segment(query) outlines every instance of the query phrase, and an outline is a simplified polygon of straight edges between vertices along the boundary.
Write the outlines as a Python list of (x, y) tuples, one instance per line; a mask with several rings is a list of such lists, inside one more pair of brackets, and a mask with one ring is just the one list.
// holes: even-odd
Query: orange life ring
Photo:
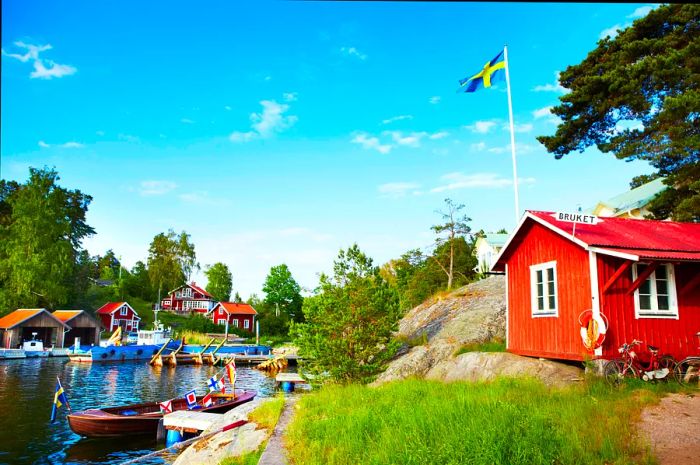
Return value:
[(608, 326), (607, 318), (602, 314), (594, 316), (593, 312), (589, 309), (584, 311), (579, 315), (580, 333), (583, 343), (587, 350), (591, 351), (598, 348), (603, 344)]

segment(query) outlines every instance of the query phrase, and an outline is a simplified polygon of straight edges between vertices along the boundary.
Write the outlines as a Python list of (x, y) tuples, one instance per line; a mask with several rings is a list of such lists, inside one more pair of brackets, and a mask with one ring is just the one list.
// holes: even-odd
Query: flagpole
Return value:
[(511, 146), (513, 170), (513, 179), (515, 202), (515, 224), (518, 224), (520, 217), (517, 170), (515, 146), (513, 113), (512, 106), (511, 89), (509, 75), (507, 45), (504, 45), (504, 53), (505, 71), (507, 87), (508, 102), (510, 125), (510, 130)]

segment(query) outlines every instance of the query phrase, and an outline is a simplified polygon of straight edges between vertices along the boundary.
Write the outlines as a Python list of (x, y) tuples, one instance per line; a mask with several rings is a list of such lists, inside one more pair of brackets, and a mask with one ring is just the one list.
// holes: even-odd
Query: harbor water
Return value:
[[(49, 423), (57, 377), (60, 378), (73, 411), (151, 401), (162, 401), (181, 396), (195, 388), (198, 394), (207, 393), (207, 379), (221, 370), (221, 367), (185, 365), (174, 368), (153, 368), (144, 361), (137, 362), (80, 364), (69, 362), (66, 358), (33, 358), (0, 361), (0, 464), (116, 464), (165, 447), (149, 437), (132, 437), (89, 439), (80, 437), (71, 431), (66, 420), (67, 407), (60, 408), (55, 424)], [(246, 367), (237, 367), (236, 388), (256, 390), (259, 396), (274, 396), (275, 381), (262, 372)], [(167, 458), (141, 463), (166, 463)]]

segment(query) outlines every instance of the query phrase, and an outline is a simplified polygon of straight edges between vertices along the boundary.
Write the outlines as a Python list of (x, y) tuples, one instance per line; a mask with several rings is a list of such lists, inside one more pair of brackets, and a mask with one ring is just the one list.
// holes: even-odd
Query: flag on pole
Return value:
[(209, 377), (208, 383), (209, 389), (211, 392), (216, 391), (220, 391), (226, 388), (223, 379), (218, 379), (216, 375), (210, 378)]
[(172, 400), (167, 400), (167, 401), (159, 403), (160, 411), (165, 414), (172, 413)]
[(230, 362), (226, 365), (226, 371), (232, 388), (234, 388), (236, 376), (236, 371), (235, 360), (232, 358)]
[(185, 399), (187, 403), (188, 408), (191, 409), (197, 406), (196, 392), (197, 391), (193, 390), (185, 394)]
[(491, 87), (492, 83), (504, 80), (505, 76), (505, 63), (503, 55), (503, 50), (497, 56), (485, 64), (481, 71), (468, 78), (459, 80), (460, 88), (457, 92), (462, 91), (467, 93), (476, 91), (481, 88), (487, 88)]
[(61, 384), (60, 379), (57, 378), (57, 380), (55, 392), (53, 405), (51, 415), (51, 420), (50, 418), (51, 423), (55, 422), (57, 410), (65, 404), (70, 409), (66, 395), (63, 389)]
[(213, 405), (212, 395), (211, 391), (210, 393), (206, 394), (202, 400), (202, 403), (204, 407), (209, 407)]

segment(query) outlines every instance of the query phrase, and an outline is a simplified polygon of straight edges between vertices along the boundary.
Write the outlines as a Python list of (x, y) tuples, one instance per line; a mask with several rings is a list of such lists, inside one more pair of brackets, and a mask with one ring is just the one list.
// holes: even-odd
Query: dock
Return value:
[(278, 373), (275, 379), (277, 383), (282, 385), (283, 392), (294, 392), (295, 384), (300, 383), (308, 383), (297, 373)]
[(215, 413), (201, 412), (194, 410), (179, 410), (172, 413), (165, 415), (163, 420), (163, 424), (166, 430), (177, 430), (190, 433), (196, 433), (207, 430), (215, 423), (219, 422), (224, 415)]

